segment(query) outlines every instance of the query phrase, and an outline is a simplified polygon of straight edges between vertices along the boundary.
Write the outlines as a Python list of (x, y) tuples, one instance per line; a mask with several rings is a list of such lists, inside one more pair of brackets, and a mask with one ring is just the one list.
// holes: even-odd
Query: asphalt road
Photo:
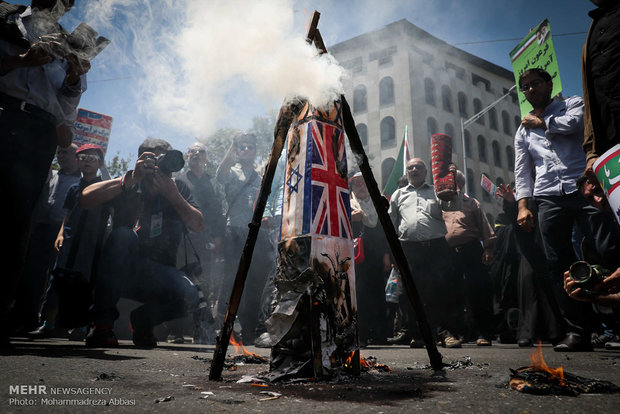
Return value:
[[(245, 378), (254, 378), (268, 371), (268, 364), (226, 364), (222, 381), (210, 382), (208, 376), (214, 346), (177, 345), (165, 344), (153, 350), (136, 349), (129, 341), (122, 341), (119, 349), (86, 349), (82, 343), (56, 339), (41, 341), (15, 341), (16, 349), (11, 355), (0, 356), (0, 413), (162, 412), (287, 413), (381, 413), (404, 412), (455, 413), (617, 413), (620, 406), (620, 394), (582, 394), (575, 396), (532, 395), (516, 391), (507, 386), (510, 370), (529, 365), (533, 348), (519, 348), (515, 345), (499, 344), (484, 348), (469, 344), (460, 349), (440, 349), (447, 367), (443, 371), (435, 372), (428, 368), (428, 358), (425, 349), (413, 349), (403, 346), (371, 346), (362, 350), (362, 357), (388, 366), (390, 370), (370, 369), (357, 376), (342, 376), (324, 381), (305, 380), (276, 384), (238, 383)], [(586, 353), (555, 353), (549, 345), (543, 345), (543, 356), (550, 367), (563, 366), (565, 371), (579, 376), (610, 381), (620, 386), (620, 352), (602, 350)], [(269, 349), (247, 347), (249, 351), (269, 357)]]

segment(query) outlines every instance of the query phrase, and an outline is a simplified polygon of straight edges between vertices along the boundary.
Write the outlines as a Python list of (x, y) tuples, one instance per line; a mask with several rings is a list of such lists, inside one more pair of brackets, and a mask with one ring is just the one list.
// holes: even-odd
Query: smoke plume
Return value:
[(341, 81), (344, 71), (329, 54), (318, 56), (316, 49), (305, 42), (305, 28), (297, 24), (307, 17), (293, 10), (293, 0), (246, 1), (236, 0), (101, 0), (88, 2), (84, 6), (83, 14), (87, 23), (112, 42), (96, 63), (103, 72), (113, 73), (122, 68), (125, 73), (129, 67), (136, 80), (135, 92), (141, 113), (157, 114), (157, 121), (173, 127), (180, 132), (203, 136), (240, 116), (238, 104), (250, 102), (269, 108), (278, 107), (286, 97), (303, 96), (318, 104), (327, 102), (343, 91)]

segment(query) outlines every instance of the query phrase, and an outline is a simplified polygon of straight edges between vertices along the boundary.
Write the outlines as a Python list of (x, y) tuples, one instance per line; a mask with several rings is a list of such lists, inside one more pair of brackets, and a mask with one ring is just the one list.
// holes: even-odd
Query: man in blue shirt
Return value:
[(529, 232), (534, 228), (534, 216), (527, 206), (528, 200), (533, 197), (539, 209), (538, 218), (551, 278), (559, 305), (566, 324), (566, 338), (555, 346), (555, 351), (583, 351), (591, 349), (589, 320), (591, 308), (569, 300), (562, 288), (562, 274), (577, 259), (571, 244), (571, 239), (574, 223), (578, 225), (588, 245), (597, 253), (599, 264), (616, 269), (620, 257), (620, 235), (611, 215), (589, 205), (577, 190), (577, 179), (585, 169), (586, 161), (581, 147), (584, 129), (583, 118), (584, 103), (581, 98), (574, 96), (563, 101), (553, 100), (551, 96), (553, 85), (552, 77), (542, 69), (534, 68), (526, 71), (519, 77), (519, 87), (533, 107), (533, 111), (524, 117), (515, 135), (515, 178), (518, 207), (517, 225)]

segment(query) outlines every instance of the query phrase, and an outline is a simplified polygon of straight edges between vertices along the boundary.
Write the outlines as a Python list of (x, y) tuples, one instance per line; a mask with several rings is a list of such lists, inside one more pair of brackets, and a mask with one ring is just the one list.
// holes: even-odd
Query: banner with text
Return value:
[(83, 144), (88, 143), (99, 145), (106, 154), (110, 135), (113, 117), (80, 108), (74, 125), (75, 129), (74, 143), (75, 143), (79, 146)]
[[(509, 53), (517, 86), (520, 75), (528, 69), (535, 68), (541, 68), (548, 72), (552, 77), (553, 83), (552, 97), (560, 93), (562, 89), (558, 64), (554, 50), (549, 22), (546, 19), (535, 28)], [(522, 116), (528, 114), (533, 108), (526, 99), (524, 94), (517, 87), (517, 92)]]

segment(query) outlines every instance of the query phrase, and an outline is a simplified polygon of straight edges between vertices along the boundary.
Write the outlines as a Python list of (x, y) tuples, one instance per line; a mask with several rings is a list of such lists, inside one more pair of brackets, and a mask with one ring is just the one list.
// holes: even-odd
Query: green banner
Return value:
[[(551, 76), (553, 80), (553, 85), (552, 96), (558, 95), (562, 90), (559, 69), (553, 45), (549, 21), (546, 19), (535, 28), (509, 53), (516, 82), (518, 86), (518, 80), (521, 74), (528, 69), (535, 68), (541, 68), (547, 71)], [(533, 108), (520, 90), (517, 90), (522, 117), (528, 114)]]

